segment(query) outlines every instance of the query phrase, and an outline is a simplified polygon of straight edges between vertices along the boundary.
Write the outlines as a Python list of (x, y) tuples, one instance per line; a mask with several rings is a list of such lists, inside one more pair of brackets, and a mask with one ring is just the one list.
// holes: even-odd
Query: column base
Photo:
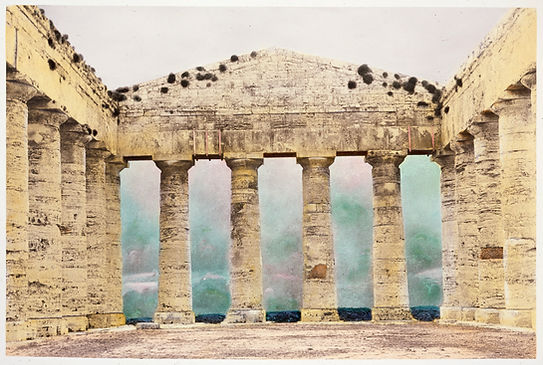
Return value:
[(153, 318), (153, 322), (160, 324), (191, 324), (195, 322), (195, 316), (193, 311), (181, 311), (179, 312), (156, 312)]
[(28, 339), (28, 326), (27, 322), (23, 321), (6, 321), (6, 342), (24, 341)]
[(396, 320), (414, 320), (411, 313), (410, 309), (407, 307), (372, 307), (372, 321)]
[(336, 322), (340, 321), (338, 312), (336, 308), (332, 309), (324, 309), (318, 308), (320, 309), (301, 309), (301, 322)]
[(461, 320), (465, 322), (474, 322), (475, 320), (475, 318), (476, 312), (478, 308), (466, 307), (468, 308), (462, 308), (462, 316)]
[(458, 307), (440, 307), (440, 322), (446, 323), (450, 323), (460, 321), (462, 320), (462, 309)]
[(230, 309), (227, 314), (225, 320), (224, 318), (224, 323), (254, 323), (265, 322), (266, 315), (264, 309)]
[(516, 327), (531, 328), (535, 328), (535, 310), (523, 309), (506, 309), (500, 312), (500, 324), (506, 326)]
[(79, 332), (86, 331), (89, 327), (89, 320), (86, 315), (67, 315), (62, 317), (68, 332)]
[(47, 337), (67, 334), (68, 330), (62, 317), (49, 317), (45, 318), (36, 318), (27, 320), (28, 326), (27, 339), (31, 339), (43, 337)]
[(475, 321), (480, 323), (491, 324), (500, 324), (500, 312), (504, 309), (488, 308), (478, 308), (475, 312)]
[(126, 319), (123, 313), (119, 312), (113, 313), (105, 313), (91, 314), (87, 315), (88, 320), (89, 324), (89, 328), (102, 328), (117, 327), (126, 324)]

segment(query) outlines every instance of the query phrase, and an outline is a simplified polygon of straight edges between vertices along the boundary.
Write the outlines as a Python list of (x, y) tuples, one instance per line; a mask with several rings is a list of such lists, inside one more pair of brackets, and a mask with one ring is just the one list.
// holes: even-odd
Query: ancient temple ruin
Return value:
[(154, 321), (163, 324), (193, 323), (188, 230), (188, 170), (198, 158), (221, 158), (230, 166), (232, 183), (230, 269), (232, 303), (225, 322), (264, 322), (262, 291), (258, 189), (258, 168), (266, 157), (296, 157), (303, 170), (303, 249), (304, 263), (302, 321), (339, 321), (334, 276), (334, 254), (331, 224), (329, 167), (336, 156), (357, 155), (373, 166), (373, 321), (410, 319), (400, 187), (399, 165), (408, 154), (431, 154), (441, 168), (443, 274), (442, 322), (476, 322), (535, 328), (535, 242), (536, 14), (535, 9), (515, 9), (492, 31), (450, 82), (443, 87), (431, 81), (365, 64), (350, 64), (279, 49), (262, 50), (170, 74), (156, 80), (109, 91), (62, 34), (36, 6), (10, 6), (6, 12), (6, 117), (7, 205), (6, 248), (7, 341), (13, 341), (123, 324), (119, 173), (129, 160), (152, 159), (160, 170), (160, 257), (159, 302)]

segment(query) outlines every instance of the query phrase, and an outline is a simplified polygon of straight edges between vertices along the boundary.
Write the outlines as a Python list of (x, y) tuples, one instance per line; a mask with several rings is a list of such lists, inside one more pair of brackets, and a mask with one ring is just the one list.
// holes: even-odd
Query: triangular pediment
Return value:
[(307, 55), (284, 49), (272, 48), (241, 55), (234, 55), (229, 59), (180, 71), (139, 85), (135, 88), (120, 89), (131, 108), (155, 108), (193, 110), (206, 110), (221, 113), (242, 113), (264, 111), (285, 111), (286, 109), (311, 112), (340, 110), (357, 108), (366, 109), (374, 109), (378, 103), (381, 108), (391, 108), (394, 103), (418, 103), (431, 107), (437, 105), (439, 91), (435, 83), (426, 82), (407, 75), (388, 72), (372, 65), (360, 65)]

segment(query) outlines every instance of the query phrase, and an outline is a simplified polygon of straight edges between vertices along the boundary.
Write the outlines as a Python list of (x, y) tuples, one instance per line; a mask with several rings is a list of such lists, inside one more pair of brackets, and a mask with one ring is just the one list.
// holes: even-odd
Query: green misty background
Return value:
[[(302, 287), (302, 169), (293, 158), (270, 159), (259, 168), (259, 186), (264, 304), (267, 311), (296, 310), (300, 308)], [(222, 160), (198, 161), (189, 171), (189, 199), (193, 308), (195, 314), (226, 313), (230, 305), (228, 256), (230, 235), (230, 170)], [(371, 272), (372, 214), (372, 194), (371, 167), (360, 157), (338, 157), (330, 168), (333, 230), (336, 261), (336, 282), (339, 307), (371, 307), (373, 302)], [(127, 318), (152, 317), (157, 305), (159, 229), (159, 190), (160, 172), (151, 161), (134, 161), (121, 174), (121, 189), (124, 311)], [(441, 226), (439, 184), (439, 167), (426, 156), (408, 156), (401, 166), (402, 192), (410, 306), (439, 305), (441, 301)]]

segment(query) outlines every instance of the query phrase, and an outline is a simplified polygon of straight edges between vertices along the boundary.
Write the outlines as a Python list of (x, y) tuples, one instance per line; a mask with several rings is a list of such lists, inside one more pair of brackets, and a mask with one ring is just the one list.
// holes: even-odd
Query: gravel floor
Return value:
[(89, 357), (126, 358), (237, 359), (304, 359), (331, 358), (335, 359), (416, 358), (536, 358), (536, 337), (534, 332), (470, 326), (446, 325), (433, 322), (385, 323), (351, 322), (347, 323), (275, 323), (231, 325), (198, 324), (177, 328), (165, 328), (157, 330), (136, 330), (134, 326), (125, 326), (117, 329), (94, 331), (23, 342), (6, 344), (7, 356)]

